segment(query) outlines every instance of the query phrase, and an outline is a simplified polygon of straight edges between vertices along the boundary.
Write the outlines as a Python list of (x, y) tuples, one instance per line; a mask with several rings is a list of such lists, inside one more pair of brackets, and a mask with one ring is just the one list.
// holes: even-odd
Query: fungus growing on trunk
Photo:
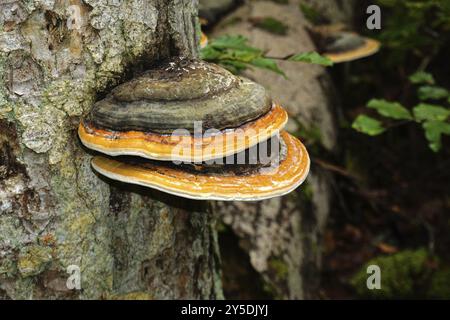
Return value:
[(380, 42), (373, 39), (361, 36), (354, 32), (346, 31), (344, 25), (338, 24), (334, 25), (327, 25), (314, 27), (310, 32), (318, 47), (322, 54), (330, 59), (334, 63), (348, 62), (370, 56), (378, 52), (380, 47)]
[(358, 34), (349, 32), (341, 32), (343, 33), (336, 34), (327, 38), (329, 42), (325, 47), (324, 56), (328, 57), (334, 63), (348, 62), (370, 56), (378, 52), (381, 44), (376, 40), (359, 36)]
[[(89, 148), (112, 156), (123, 155), (134, 155), (159, 160), (203, 161), (227, 156), (239, 152), (268, 139), (282, 129), (288, 120), (285, 110), (273, 103), (263, 87), (247, 79), (234, 76), (226, 70), (218, 66), (201, 61), (178, 60), (167, 63), (115, 88), (106, 98), (96, 103), (87, 117), (81, 121), (78, 132), (82, 143)], [(183, 154), (176, 153), (182, 145)]]
[(202, 32), (201, 35), (200, 44), (200, 48), (203, 48), (207, 46), (208, 42), (208, 38), (205, 34), (205, 33)]
[[(82, 143), (87, 147), (113, 157), (97, 156), (92, 161), (93, 169), (112, 179), (145, 186), (183, 197), (197, 199), (234, 200), (260, 200), (282, 195), (291, 191), (303, 182), (309, 170), (309, 159), (307, 151), (300, 141), (284, 132), (280, 133), (287, 121), (287, 113), (282, 107), (272, 102), (263, 87), (247, 79), (235, 76), (221, 67), (201, 61), (176, 58), (155, 68), (132, 80), (116, 87), (102, 100), (96, 103), (86, 118), (81, 121), (78, 132)], [(271, 155), (268, 160), (260, 157), (264, 147)], [(272, 142), (280, 142), (273, 147)], [(271, 141), (271, 148), (266, 146)]]
[(92, 162), (93, 168), (103, 175), (114, 180), (145, 186), (182, 197), (200, 200), (253, 201), (266, 199), (287, 194), (299, 186), (305, 179), (309, 170), (310, 161), (305, 147), (299, 140), (285, 132), (281, 132), (282, 150), (280, 154), (280, 163), (271, 165), (250, 165), (240, 168), (236, 165), (224, 165), (220, 168), (208, 168), (208, 165), (201, 165), (190, 168), (183, 166), (178, 166), (167, 163), (158, 163), (147, 160), (133, 159), (119, 159), (100, 156), (95, 157)]

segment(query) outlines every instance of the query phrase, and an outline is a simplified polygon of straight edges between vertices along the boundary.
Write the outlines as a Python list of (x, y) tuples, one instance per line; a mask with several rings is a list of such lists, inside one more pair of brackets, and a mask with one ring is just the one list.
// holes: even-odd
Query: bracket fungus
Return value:
[(87, 147), (106, 155), (93, 157), (92, 167), (101, 174), (114, 180), (145, 186), (183, 197), (195, 199), (234, 200), (260, 200), (282, 195), (292, 191), (303, 182), (309, 172), (309, 156), (302, 142), (282, 131), (287, 121), (287, 113), (282, 107), (273, 102), (263, 87), (245, 78), (236, 76), (219, 66), (194, 59), (174, 58), (115, 88), (102, 100), (95, 103), (91, 111), (80, 123), (78, 131), (81, 142)]
[(201, 32), (200, 47), (201, 48), (205, 48), (207, 46), (208, 42), (208, 38), (205, 33)]
[(380, 42), (373, 39), (361, 36), (354, 32), (346, 31), (344, 26), (340, 24), (328, 25), (315, 27), (311, 31), (312, 36), (323, 55), (330, 59), (334, 63), (341, 63), (355, 60), (370, 56), (378, 52), (380, 47)]
[(158, 160), (202, 161), (229, 156), (266, 140), (281, 130), (287, 122), (287, 113), (283, 108), (273, 103), (263, 87), (247, 79), (235, 76), (219, 66), (196, 60), (189, 61), (182, 60), (169, 62), (113, 89), (106, 98), (96, 103), (87, 117), (81, 121), (78, 132), (82, 143), (89, 148), (112, 156), (125, 155), (133, 155)]
[(228, 167), (224, 164), (222, 168), (209, 169), (207, 165), (190, 168), (173, 165), (168, 162), (162, 164), (138, 159), (124, 161), (98, 156), (93, 159), (92, 164), (95, 170), (111, 179), (153, 188), (168, 193), (187, 198), (202, 200), (253, 201), (266, 199), (287, 194), (299, 186), (305, 179), (309, 170), (309, 158), (306, 150), (299, 140), (283, 131), (281, 135), (285, 149), (278, 164), (267, 166), (247, 165), (245, 169), (232, 165)]

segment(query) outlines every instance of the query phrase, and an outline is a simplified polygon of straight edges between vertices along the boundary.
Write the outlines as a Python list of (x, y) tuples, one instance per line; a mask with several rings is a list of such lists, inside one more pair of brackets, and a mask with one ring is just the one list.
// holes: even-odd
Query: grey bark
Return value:
[(301, 2), (311, 7), (317, 12), (331, 24), (338, 23), (342, 23), (348, 26), (352, 27), (355, 10), (356, 0), (302, 0)]
[(199, 13), (201, 17), (207, 20), (208, 24), (212, 24), (216, 22), (221, 15), (230, 10), (237, 5), (238, 1), (236, 0), (199, 0)]
[[(1, 0), (0, 8), (0, 298), (119, 298), (221, 298), (221, 290), (218, 267), (218, 254), (214, 220), (207, 203), (182, 200), (159, 193), (115, 183), (97, 176), (90, 167), (91, 152), (80, 145), (76, 132), (79, 119), (88, 112), (93, 102), (113, 86), (131, 77), (134, 73), (169, 55), (195, 56), (197, 52), (197, 1), (187, 0), (120, 0), (102, 1), (98, 0), (72, 1), (36, 0), (26, 1)], [(66, 285), (68, 275), (65, 271), (70, 264), (81, 268), (81, 290), (69, 290)], [(73, 26), (73, 10), (79, 10), (82, 18)]]
[[(257, 272), (261, 274), (271, 294), (276, 297), (293, 299), (318, 297), (322, 251), (322, 241), (327, 219), (331, 211), (331, 178), (328, 172), (315, 165), (314, 145), (310, 145), (310, 155), (312, 159), (312, 169), (305, 183), (290, 195), (257, 203), (217, 203), (216, 208), (223, 220), (239, 236), (241, 245), (249, 255), (251, 264)], [(290, 119), (286, 130), (300, 136), (321, 134), (318, 143), (325, 150), (332, 152), (336, 147), (337, 131), (334, 121), (334, 111), (337, 107), (334, 87), (325, 69), (319, 66), (282, 61), (279, 65), (287, 75), (288, 79), (267, 71), (255, 69), (245, 72), (247, 76), (265, 86), (271, 93), (273, 98), (289, 111)], [(251, 44), (264, 50), (268, 56), (281, 57), (296, 53), (307, 52), (316, 50), (305, 28), (308, 23), (303, 16), (299, 8), (300, 0), (290, 0), (288, 4), (277, 4), (272, 1), (251, 1), (227, 17), (215, 29), (213, 36), (224, 34), (241, 34), (249, 38)], [(253, 27), (252, 18), (275, 17), (290, 27), (286, 36), (281, 36)], [(325, 1), (328, 4), (338, 6), (334, 1)]]

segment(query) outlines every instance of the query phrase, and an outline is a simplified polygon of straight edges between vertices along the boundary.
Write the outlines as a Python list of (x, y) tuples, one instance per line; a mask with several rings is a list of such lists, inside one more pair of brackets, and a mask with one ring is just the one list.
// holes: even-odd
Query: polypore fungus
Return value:
[[(78, 132), (82, 143), (89, 148), (112, 156), (123, 155), (132, 155), (159, 160), (203, 161), (223, 157), (239, 152), (268, 139), (284, 127), (287, 121), (287, 113), (280, 107), (273, 104), (263, 87), (247, 79), (235, 76), (226, 70), (218, 66), (201, 61), (189, 61), (181, 60), (167, 63), (115, 88), (106, 98), (96, 103), (87, 117), (80, 124)], [(182, 154), (176, 151), (182, 149)]]
[(363, 58), (377, 53), (380, 47), (380, 42), (370, 38), (363, 37), (356, 33), (348, 31), (345, 31), (345, 26), (338, 24), (337, 25), (321, 26), (313, 28), (311, 32), (321, 53), (335, 63), (347, 62)]
[[(260, 200), (282, 195), (291, 191), (301, 184), (307, 176), (309, 168), (309, 159), (307, 151), (300, 141), (284, 132), (279, 133), (287, 122), (287, 113), (282, 107), (272, 102), (263, 87), (247, 79), (235, 76), (221, 67), (201, 61), (176, 58), (153, 69), (136, 78), (117, 87), (102, 100), (96, 103), (86, 118), (81, 121), (78, 132), (82, 143), (89, 148), (114, 157), (96, 156), (92, 162), (93, 168), (101, 174), (115, 180), (145, 186), (187, 198), (225, 200)], [(269, 150), (270, 157), (262, 157)]]
[(370, 56), (378, 52), (380, 47), (380, 43), (376, 40), (359, 36), (358, 34), (352, 33), (338, 33), (340, 34), (333, 35), (333, 37), (328, 38), (330, 41), (328, 46), (326, 47), (324, 55), (325, 56), (335, 63), (347, 62), (359, 59)]
[(130, 183), (153, 188), (168, 193), (187, 198), (202, 200), (252, 201), (281, 196), (290, 192), (299, 186), (305, 179), (309, 170), (310, 161), (306, 150), (300, 141), (287, 133), (281, 132), (282, 140), (279, 163), (265, 166), (261, 165), (249, 165), (241, 167), (237, 165), (226, 165), (211, 167), (200, 165), (190, 167), (173, 165), (169, 162), (162, 164), (143, 159), (130, 159), (122, 160), (98, 156), (93, 159), (92, 165), (96, 171), (114, 180)]
[(207, 46), (208, 42), (208, 37), (204, 34), (206, 33), (201, 32), (200, 47), (201, 48), (203, 48)]

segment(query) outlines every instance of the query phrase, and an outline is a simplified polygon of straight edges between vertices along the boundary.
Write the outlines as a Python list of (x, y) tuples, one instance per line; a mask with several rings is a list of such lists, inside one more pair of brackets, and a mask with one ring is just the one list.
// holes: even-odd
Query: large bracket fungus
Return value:
[(140, 76), (115, 88), (106, 98), (96, 103), (87, 117), (81, 123), (78, 131), (82, 142), (89, 148), (112, 156), (123, 155), (132, 155), (159, 160), (202, 161), (228, 156), (244, 150), (266, 140), (283, 128), (287, 121), (287, 113), (280, 107), (273, 104), (263, 87), (247, 79), (236, 77), (226, 70), (215, 65), (196, 60), (179, 59), (164, 64), (147, 72)]
[[(86, 118), (81, 121), (78, 132), (82, 143), (87, 147), (113, 157), (97, 156), (92, 161), (93, 168), (103, 175), (115, 180), (146, 186), (187, 198), (226, 200), (259, 200), (286, 194), (300, 185), (307, 176), (309, 169), (309, 159), (307, 151), (300, 141), (285, 132), (281, 132), (287, 121), (287, 112), (280, 106), (273, 103), (263, 87), (247, 79), (235, 76), (221, 67), (198, 60), (176, 58), (148, 71), (140, 76), (115, 88), (102, 100), (96, 103)], [(261, 149), (266, 148), (271, 141), (269, 162), (261, 156)]]

